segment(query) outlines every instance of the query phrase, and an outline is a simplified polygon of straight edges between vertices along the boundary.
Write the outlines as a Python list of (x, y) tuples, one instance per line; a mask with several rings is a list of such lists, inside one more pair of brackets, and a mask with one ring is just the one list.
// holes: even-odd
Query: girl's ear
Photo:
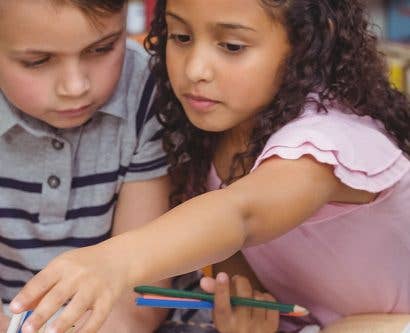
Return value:
[(330, 18), (328, 18), (328, 28), (331, 33), (332, 37), (334, 37), (335, 33), (335, 26), (334, 21)]

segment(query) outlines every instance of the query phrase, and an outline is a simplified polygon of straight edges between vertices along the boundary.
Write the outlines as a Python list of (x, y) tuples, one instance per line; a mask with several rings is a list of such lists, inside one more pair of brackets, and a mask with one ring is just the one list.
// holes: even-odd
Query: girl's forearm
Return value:
[(115, 237), (101, 244), (112, 255), (114, 250), (117, 254), (112, 258), (122, 258), (129, 269), (127, 280), (131, 285), (148, 283), (195, 270), (209, 264), (224, 260), (242, 248), (247, 236), (246, 227), (246, 218), (240, 198), (229, 190), (223, 189), (202, 195), (179, 206), (150, 223), (136, 230)]

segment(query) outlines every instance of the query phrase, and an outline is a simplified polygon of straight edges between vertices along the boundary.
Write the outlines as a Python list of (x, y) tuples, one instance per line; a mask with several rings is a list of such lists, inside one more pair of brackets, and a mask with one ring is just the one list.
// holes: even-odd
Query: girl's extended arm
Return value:
[(205, 265), (223, 260), (245, 246), (263, 243), (281, 235), (300, 224), (321, 206), (330, 201), (343, 201), (358, 202), (368, 200), (367, 193), (359, 191), (351, 191), (341, 184), (333, 174), (331, 167), (317, 163), (312, 158), (304, 157), (294, 161), (272, 158), (264, 163), (253, 172), (224, 189), (210, 192), (190, 200), (143, 227), (123, 234), (95, 246), (68, 252), (59, 257), (31, 280), (15, 299), (12, 305), (13, 311), (17, 312), (39, 303), (23, 332), (35, 332), (27, 329), (31, 323), (37, 323), (31, 328), (36, 329), (70, 298), (71, 300), (54, 324), (55, 332), (63, 332), (87, 310), (92, 310), (84, 332), (95, 332), (104, 320), (114, 301), (124, 289), (131, 288), (135, 285), (149, 283), (197, 269)]

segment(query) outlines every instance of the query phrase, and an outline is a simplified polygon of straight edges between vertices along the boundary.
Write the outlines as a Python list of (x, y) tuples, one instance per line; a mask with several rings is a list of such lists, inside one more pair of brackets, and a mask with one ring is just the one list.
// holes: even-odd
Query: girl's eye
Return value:
[(168, 39), (173, 40), (174, 40), (178, 43), (182, 44), (186, 44), (190, 42), (191, 40), (191, 36), (187, 34), (169, 34), (169, 35)]
[(237, 53), (244, 50), (246, 47), (246, 46), (241, 44), (225, 43), (220, 43), (220, 46), (226, 49), (228, 52), (233, 53)]
[(44, 64), (50, 60), (50, 57), (48, 56), (41, 59), (34, 61), (22, 61), (22, 64), (25, 66), (23, 67), (32, 68), (39, 67)]

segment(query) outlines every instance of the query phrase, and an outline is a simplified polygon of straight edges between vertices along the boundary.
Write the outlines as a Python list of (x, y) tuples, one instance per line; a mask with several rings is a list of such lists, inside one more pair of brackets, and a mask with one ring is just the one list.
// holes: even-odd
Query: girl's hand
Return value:
[[(57, 319), (47, 325), (47, 332), (59, 333), (65, 332), (82, 318), (81, 332), (96, 332), (103, 323), (114, 303), (126, 287), (127, 267), (126, 256), (115, 255), (115, 250), (105, 247), (103, 242), (99, 245), (69, 251), (57, 257), (42, 271), (32, 278), (10, 304), (11, 311), (17, 313), (34, 308), (33, 314), (27, 320), (23, 326), (23, 333), (36, 333), (52, 315), (68, 302), (66, 306)], [(84, 320), (84, 314), (88, 311), (89, 317)]]
[(209, 278), (203, 278), (201, 281), (201, 287), (207, 292), (215, 293), (215, 301), (213, 317), (216, 328), (222, 333), (271, 333), (276, 332), (279, 322), (279, 315), (277, 311), (264, 309), (239, 306), (232, 308), (230, 304), (230, 294), (235, 295), (240, 297), (253, 298), (260, 300), (274, 301), (274, 298), (269, 294), (260, 292), (253, 290), (247, 278), (240, 276), (234, 276), (231, 280), (231, 288), (228, 275), (225, 273), (218, 273), (216, 280)]

